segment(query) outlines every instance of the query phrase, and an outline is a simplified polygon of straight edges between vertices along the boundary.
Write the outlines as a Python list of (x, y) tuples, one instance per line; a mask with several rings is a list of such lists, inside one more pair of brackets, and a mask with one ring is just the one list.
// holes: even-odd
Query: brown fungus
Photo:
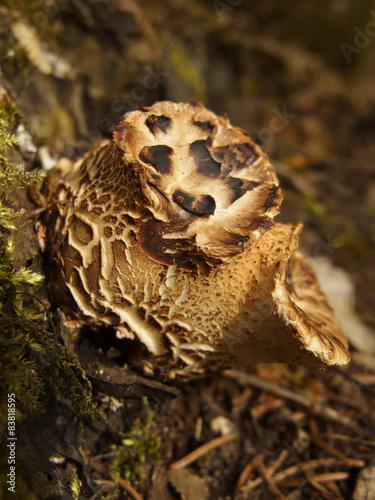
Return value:
[(199, 372), (242, 364), (279, 361), (321, 367), (333, 364), (342, 365), (349, 361), (347, 343), (310, 267), (297, 250), (301, 224), (295, 226), (273, 222), (273, 217), (278, 214), (282, 198), (276, 174), (266, 155), (243, 130), (231, 126), (226, 116), (217, 116), (198, 103), (174, 103), (166, 101), (125, 114), (114, 135), (114, 141), (103, 141), (72, 166), (57, 185), (40, 225), (40, 239), (49, 264), (52, 288), (57, 302), (67, 317), (92, 326), (113, 325), (119, 335), (143, 343), (151, 354), (153, 362), (170, 374)]

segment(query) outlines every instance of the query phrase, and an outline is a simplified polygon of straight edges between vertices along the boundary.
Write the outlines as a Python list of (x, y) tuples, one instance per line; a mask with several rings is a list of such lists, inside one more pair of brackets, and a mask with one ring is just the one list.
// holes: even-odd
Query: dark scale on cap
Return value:
[(265, 218), (257, 218), (256, 220), (255, 218), (251, 227), (253, 231), (259, 227), (260, 227), (266, 230), (267, 230), (274, 226), (275, 224), (271, 219)]
[(137, 104), (136, 109), (143, 112), (146, 112), (150, 110), (150, 107), (143, 106), (139, 105), (138, 106)]
[(198, 172), (204, 175), (215, 176), (219, 176), (221, 172), (221, 165), (212, 158), (206, 146), (206, 140), (195, 140), (190, 146), (190, 152), (194, 159)]
[(171, 169), (172, 165), (171, 158), (174, 152), (172, 148), (168, 146), (164, 145), (158, 145), (156, 146), (147, 146), (143, 148), (139, 156), (141, 160), (146, 163), (150, 164), (154, 167), (161, 173), (168, 173)]
[(147, 118), (145, 122), (147, 126), (154, 135), (156, 135), (156, 132), (160, 130), (161, 132), (166, 133), (170, 127), (171, 123), (171, 119), (164, 115), (156, 115), (152, 114)]
[(213, 215), (215, 211), (216, 206), (215, 201), (213, 197), (209, 195), (201, 195), (193, 196), (189, 194), (182, 190), (176, 190), (173, 195), (173, 200), (185, 210), (194, 215), (202, 216), (207, 214)]
[(229, 148), (228, 157), (229, 162), (232, 164), (234, 169), (241, 169), (250, 164), (254, 162), (258, 157), (248, 143), (243, 143)]
[(272, 188), (269, 188), (269, 193), (265, 202), (264, 206), (264, 210), (266, 211), (273, 207), (278, 207), (280, 203), (280, 191), (279, 187), (274, 185)]
[(221, 163), (223, 162), (225, 154), (226, 154), (229, 148), (229, 146), (219, 146), (221, 147), (217, 147), (212, 150), (212, 155), (215, 160)]
[(246, 143), (241, 143), (214, 149), (212, 154), (214, 159), (223, 163), (222, 166), (222, 171), (223, 175), (228, 175), (229, 172), (242, 169), (251, 164), (259, 157), (253, 150), (250, 144)]
[(244, 188), (243, 184), (243, 180), (238, 178), (228, 176), (228, 177), (224, 178), (225, 185), (229, 186), (229, 187), (232, 192), (230, 202), (231, 204), (236, 200), (242, 196), (246, 191)]
[(212, 133), (214, 129), (214, 125), (209, 121), (193, 121), (194, 125), (195, 125), (201, 129), (201, 130), (210, 132), (211, 133)]
[(228, 185), (232, 192), (232, 197), (230, 203), (232, 203), (244, 195), (247, 191), (251, 191), (257, 187), (261, 184), (260, 182), (252, 181), (241, 179), (234, 177), (228, 176), (223, 179), (227, 186)]
[[(196, 269), (196, 265), (193, 261), (195, 260), (194, 253), (190, 251), (189, 240), (175, 240), (162, 237), (166, 234), (173, 232), (177, 232), (186, 228), (186, 221), (179, 221), (172, 223), (165, 223), (161, 221), (149, 220), (139, 226), (137, 233), (137, 241), (144, 252), (154, 260), (161, 263), (169, 265), (174, 264), (183, 270), (192, 271)], [(182, 248), (185, 244), (187, 249), (183, 252)]]

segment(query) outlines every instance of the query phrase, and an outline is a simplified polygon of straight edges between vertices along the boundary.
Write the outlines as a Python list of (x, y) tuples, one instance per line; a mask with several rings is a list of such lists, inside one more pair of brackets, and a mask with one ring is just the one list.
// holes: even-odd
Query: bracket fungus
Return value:
[(238, 365), (277, 361), (317, 367), (346, 364), (349, 360), (346, 340), (307, 262), (297, 250), (302, 225), (274, 223), (273, 217), (278, 214), (282, 198), (276, 174), (266, 155), (242, 129), (232, 126), (226, 116), (217, 116), (198, 103), (175, 103), (164, 101), (126, 113), (115, 131), (113, 141), (104, 140), (68, 169), (56, 184), (39, 226), (39, 236), (50, 274), (50, 284), (56, 301), (68, 320), (97, 329), (103, 326), (111, 326), (120, 338), (126, 338), (138, 343), (148, 355), (148, 363), (172, 375), (195, 373)]

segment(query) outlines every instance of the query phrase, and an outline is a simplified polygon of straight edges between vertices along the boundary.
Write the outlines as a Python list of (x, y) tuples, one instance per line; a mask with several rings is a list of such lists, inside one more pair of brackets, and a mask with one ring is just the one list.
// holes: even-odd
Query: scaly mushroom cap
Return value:
[(272, 219), (279, 211), (281, 196), (276, 175), (266, 156), (245, 132), (230, 125), (226, 117), (218, 117), (198, 103), (159, 102), (150, 107), (127, 113), (115, 132), (114, 141), (103, 141), (68, 170), (56, 187), (39, 227), (39, 237), (49, 265), (51, 287), (57, 302), (68, 318), (96, 329), (111, 324), (118, 336), (133, 340), (145, 346), (150, 354), (148, 362), (170, 374), (196, 372), (264, 361), (294, 362), (318, 367), (348, 363), (347, 343), (307, 263), (296, 251), (302, 225), (275, 224)]
[(138, 239), (144, 251), (160, 262), (169, 264), (174, 262), (189, 269), (193, 266), (191, 258), (194, 253), (202, 251), (208, 258), (222, 259), (241, 251), (244, 243), (255, 241), (263, 231), (273, 226), (272, 218), (279, 212), (281, 196), (276, 175), (266, 156), (244, 131), (231, 126), (226, 116), (218, 117), (198, 103), (184, 103), (160, 102), (149, 108), (143, 108), (126, 114), (124, 119), (118, 126), (114, 135), (114, 142), (124, 151), (123, 162), (135, 171), (141, 192), (139, 208), (143, 214), (147, 208), (151, 213), (147, 221), (143, 218), (138, 234)]

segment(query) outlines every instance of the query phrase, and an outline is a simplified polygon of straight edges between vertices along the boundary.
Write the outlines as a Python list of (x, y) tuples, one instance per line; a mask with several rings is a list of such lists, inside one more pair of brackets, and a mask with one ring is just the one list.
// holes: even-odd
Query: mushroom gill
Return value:
[(170, 374), (196, 372), (264, 361), (294, 362), (320, 367), (349, 362), (347, 343), (308, 264), (296, 250), (301, 227), (273, 222), (282, 198), (276, 174), (266, 155), (243, 130), (231, 126), (226, 116), (217, 116), (198, 103), (174, 103), (166, 101), (125, 114), (114, 135), (114, 141), (103, 141), (72, 166), (60, 179), (55, 188), (39, 226), (39, 237), (49, 265), (50, 283), (55, 299), (67, 318), (98, 328), (102, 325), (112, 325), (118, 336), (129, 338), (146, 346), (152, 363)]

